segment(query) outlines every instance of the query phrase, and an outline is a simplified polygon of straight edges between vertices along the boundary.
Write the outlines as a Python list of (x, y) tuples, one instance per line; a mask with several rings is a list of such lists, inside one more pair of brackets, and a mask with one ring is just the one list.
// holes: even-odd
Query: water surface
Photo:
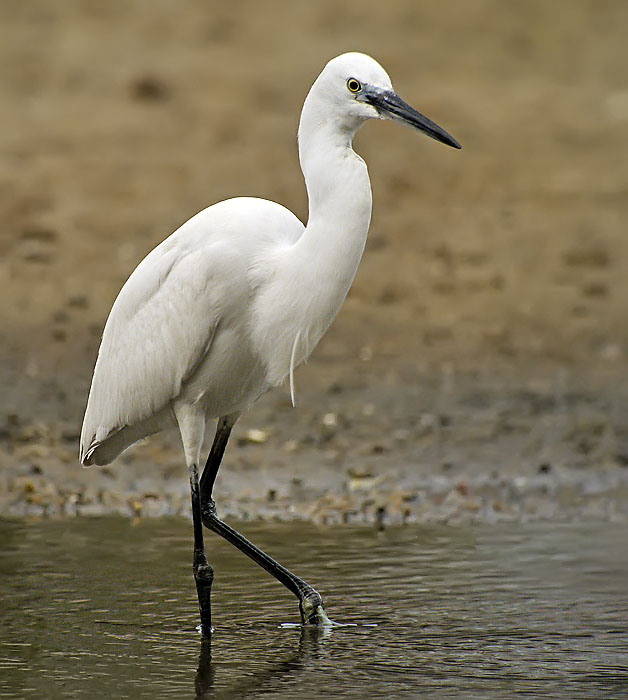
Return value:
[(469, 527), (410, 527), (377, 532), (364, 528), (317, 529), (306, 524), (242, 524), (242, 531), (321, 590), (332, 619), (353, 624), (322, 633), (285, 624), (299, 622), (296, 599), (227, 544), (208, 534), (206, 543), (216, 570), (213, 613), (216, 632), (211, 647), (202, 646), (197, 632), (197, 606), (191, 568), (191, 525), (183, 520), (132, 521), (107, 518), (64, 521), (0, 522), (0, 697), (5, 698), (383, 698), (499, 698), (517, 696), (565, 698), (628, 698), (628, 529), (626, 525), (592, 524), (562, 525), (548, 524)]

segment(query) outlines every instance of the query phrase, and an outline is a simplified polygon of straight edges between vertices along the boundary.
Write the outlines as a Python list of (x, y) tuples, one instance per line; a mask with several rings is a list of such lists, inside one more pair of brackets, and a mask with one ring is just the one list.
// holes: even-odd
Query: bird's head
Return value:
[(388, 119), (397, 121), (423, 132), (432, 138), (455, 148), (462, 148), (457, 140), (436, 124), (406, 103), (394, 92), (389, 76), (379, 63), (369, 56), (355, 51), (341, 55), (329, 61), (313, 85), (307, 100), (316, 99), (318, 108), (318, 119), (324, 121), (331, 118), (353, 132), (367, 119)]

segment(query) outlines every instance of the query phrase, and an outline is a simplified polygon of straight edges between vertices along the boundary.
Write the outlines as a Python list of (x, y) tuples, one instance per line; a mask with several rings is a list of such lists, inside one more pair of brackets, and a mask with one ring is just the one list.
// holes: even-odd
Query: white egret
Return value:
[[(309, 356), (340, 309), (356, 273), (364, 248), (370, 221), (372, 200), (367, 165), (351, 148), (355, 131), (368, 119), (392, 119), (411, 126), (452, 147), (461, 148), (452, 136), (397, 97), (386, 71), (370, 56), (349, 52), (331, 60), (316, 79), (304, 103), (298, 133), (299, 158), (309, 197), (309, 215), (306, 227), (284, 206), (258, 198), (235, 198), (215, 204), (197, 214), (149, 253), (133, 272), (115, 300), (103, 332), (81, 433), (80, 460), (84, 466), (107, 464), (136, 441), (173, 426), (179, 428), (190, 478), (194, 533), (193, 567), (199, 601), (202, 635), (212, 634), (210, 596), (213, 572), (204, 553), (203, 524), (229, 541), (267, 570), (297, 596), (303, 623), (323, 624), (328, 621), (319, 594), (303, 580), (291, 573), (218, 518), (212, 496), (213, 486), (231, 430), (243, 411), (263, 394), (290, 377), (291, 389), (293, 370)], [(207, 420), (218, 419), (216, 435), (199, 484), (200, 455)]]

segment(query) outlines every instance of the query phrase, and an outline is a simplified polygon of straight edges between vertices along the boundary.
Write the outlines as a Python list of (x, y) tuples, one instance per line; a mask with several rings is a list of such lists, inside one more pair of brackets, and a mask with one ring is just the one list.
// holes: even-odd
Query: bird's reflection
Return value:
[(214, 697), (215, 666), (212, 662), (211, 649), (211, 639), (202, 639), (198, 665), (195, 680), (195, 688), (197, 700)]
[(232, 698), (245, 698), (251, 695), (259, 696), (277, 689), (276, 681), (298, 674), (304, 669), (310, 667), (311, 663), (320, 657), (322, 645), (325, 639), (331, 632), (330, 628), (310, 625), (302, 626), (298, 646), (294, 651), (274, 664), (270, 664), (256, 673), (248, 675), (238, 683), (228, 688), (224, 688), (221, 693), (215, 686), (216, 678), (216, 669), (212, 659), (211, 640), (205, 639), (201, 641), (199, 661), (195, 679), (196, 700), (203, 700), (214, 699), (222, 696)]

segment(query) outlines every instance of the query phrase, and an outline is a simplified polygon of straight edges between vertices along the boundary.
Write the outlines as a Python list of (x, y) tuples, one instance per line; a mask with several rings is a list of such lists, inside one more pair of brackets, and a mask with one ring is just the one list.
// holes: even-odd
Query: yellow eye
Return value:
[(347, 81), (347, 87), (350, 92), (354, 93), (358, 93), (362, 89), (362, 85), (361, 84), (357, 79), (353, 78), (349, 78)]

